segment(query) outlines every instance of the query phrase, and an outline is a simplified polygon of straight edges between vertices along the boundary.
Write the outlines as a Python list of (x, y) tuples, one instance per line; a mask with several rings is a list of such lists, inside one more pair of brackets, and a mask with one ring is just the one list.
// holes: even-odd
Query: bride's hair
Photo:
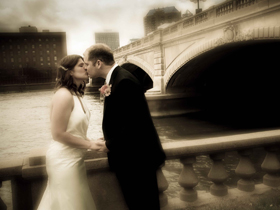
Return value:
[(76, 85), (73, 81), (73, 79), (71, 75), (70, 76), (70, 71), (75, 67), (81, 57), (82, 60), (84, 60), (82, 56), (78, 55), (70, 55), (63, 57), (60, 61), (58, 66), (57, 67), (57, 76), (56, 80), (55, 91), (59, 90), (58, 89), (63, 87), (68, 89), (72, 94), (74, 93), (78, 95), (84, 95), (84, 91), (86, 86), (86, 83), (83, 84), (78, 87)]

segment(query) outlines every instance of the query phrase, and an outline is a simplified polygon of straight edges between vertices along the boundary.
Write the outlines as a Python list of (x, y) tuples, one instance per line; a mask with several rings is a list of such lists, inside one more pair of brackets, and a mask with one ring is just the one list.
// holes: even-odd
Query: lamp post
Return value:
[(207, 0), (190, 0), (191, 2), (196, 3), (198, 4), (198, 8), (196, 10), (196, 14), (197, 14), (203, 11), (202, 10), (202, 9), (199, 8), (199, 1), (201, 1), (205, 2)]

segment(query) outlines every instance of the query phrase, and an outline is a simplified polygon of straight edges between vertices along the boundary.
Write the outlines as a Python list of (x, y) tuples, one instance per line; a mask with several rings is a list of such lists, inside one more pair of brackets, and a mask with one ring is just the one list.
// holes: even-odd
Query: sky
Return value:
[[(197, 3), (191, 2), (195, 0), (0, 0), (0, 32), (19, 32), (20, 27), (29, 25), (37, 27), (38, 31), (47, 30), (51, 32), (66, 32), (67, 48), (67, 54), (77, 54), (82, 55), (86, 48), (95, 43), (94, 32), (102, 32), (106, 31), (119, 32), (120, 40), (120, 47), (130, 43), (130, 39), (144, 37), (144, 32), (143, 17), (152, 9), (173, 6), (183, 14), (188, 10), (194, 14), (197, 7)], [(226, 0), (202, 0), (199, 4), (203, 11), (213, 5), (218, 4)]]

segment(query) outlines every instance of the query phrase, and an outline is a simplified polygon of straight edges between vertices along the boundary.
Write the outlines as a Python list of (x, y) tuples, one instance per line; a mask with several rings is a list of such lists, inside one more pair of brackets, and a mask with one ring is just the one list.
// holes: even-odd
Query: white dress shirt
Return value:
[(108, 84), (108, 86), (113, 72), (114, 70), (118, 65), (116, 62), (115, 65), (111, 68), (106, 77), (105, 84)]

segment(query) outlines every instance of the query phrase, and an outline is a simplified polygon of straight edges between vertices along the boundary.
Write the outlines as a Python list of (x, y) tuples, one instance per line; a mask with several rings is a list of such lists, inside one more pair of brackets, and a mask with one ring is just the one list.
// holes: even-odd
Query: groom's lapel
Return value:
[[(111, 94), (112, 94), (114, 87), (115, 80), (117, 75), (120, 68), (118, 65), (115, 70), (114, 68), (114, 70), (111, 76), (109, 83), (109, 85), (112, 85), (111, 90)], [(104, 112), (105, 112), (108, 100), (107, 101), (105, 96), (104, 103)], [(111, 95), (107, 96), (110, 97), (110, 96)]]
[(115, 79), (116, 77), (120, 68), (118, 65), (114, 70), (111, 76), (111, 78), (109, 84), (112, 85), (112, 89), (115, 81)]

